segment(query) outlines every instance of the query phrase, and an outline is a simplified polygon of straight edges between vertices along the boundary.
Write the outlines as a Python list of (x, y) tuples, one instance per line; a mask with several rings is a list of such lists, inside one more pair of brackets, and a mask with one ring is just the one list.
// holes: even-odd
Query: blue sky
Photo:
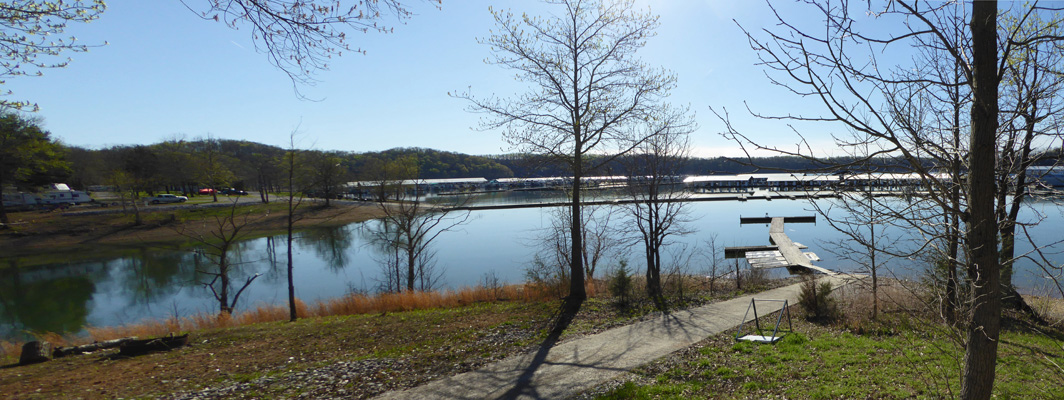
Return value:
[[(416, 15), (389, 34), (353, 34), (350, 43), (367, 51), (365, 55), (347, 54), (333, 61), (329, 71), (318, 74), (319, 84), (301, 89), (312, 101), (298, 99), (287, 76), (269, 64), (265, 55), (255, 52), (249, 30), (232, 30), (219, 23), (200, 19), (177, 0), (111, 0), (99, 21), (71, 26), (67, 31), (86, 44), (109, 42), (86, 53), (68, 54), (74, 59), (66, 69), (44, 70), (44, 76), (9, 79), (6, 88), (15, 91), (11, 98), (38, 103), (46, 128), (67, 144), (95, 148), (113, 145), (149, 144), (176, 137), (192, 139), (205, 136), (252, 141), (287, 147), (290, 132), (299, 127), (299, 147), (362, 152), (416, 146), (475, 154), (495, 154), (509, 151), (498, 132), (475, 131), (479, 116), (466, 111), (467, 103), (448, 96), (447, 92), (468, 89), (478, 96), (520, 94), (523, 86), (512, 78), (512, 72), (484, 62), (491, 50), (475, 41), (495, 26), (487, 6), (543, 15), (545, 5), (531, 1), (444, 0), (441, 10), (425, 2), (409, 1)], [(779, 113), (817, 110), (769, 83), (733, 18), (752, 30), (771, 23), (764, 2), (720, 0), (641, 1), (661, 17), (661, 28), (639, 55), (648, 64), (672, 69), (680, 81), (669, 102), (690, 105), (701, 128), (693, 135), (696, 156), (736, 155), (738, 147), (718, 136), (723, 127), (708, 107), (727, 107), (738, 127), (762, 140), (785, 145), (796, 142), (786, 125), (749, 117), (742, 101), (759, 110)], [(827, 147), (827, 125), (814, 128)]]

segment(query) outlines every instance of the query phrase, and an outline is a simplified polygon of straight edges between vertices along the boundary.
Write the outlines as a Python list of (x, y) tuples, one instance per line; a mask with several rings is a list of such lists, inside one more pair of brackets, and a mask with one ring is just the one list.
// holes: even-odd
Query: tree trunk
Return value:
[[(1012, 284), (1013, 269), (1015, 252), (1016, 223), (1021, 206), (1027, 195), (1027, 169), (1033, 162), (1030, 155), (1032, 144), (1035, 134), (1035, 116), (1038, 112), (1037, 99), (1032, 99), (1030, 114), (1025, 117), (1025, 134), (1019, 156), (1020, 165), (1015, 174), (1016, 178), (1012, 200), (1007, 214), (1003, 215), (1000, 227), (1001, 252), (1000, 256), (1001, 264), (1001, 295), (1003, 306), (1026, 313), (1038, 321), (1044, 322), (1035, 310), (1028, 305)], [(1001, 207), (1004, 207), (1004, 201), (1001, 201)], [(1002, 194), (1006, 190), (1002, 188)]]
[(994, 380), (1000, 324), (1000, 278), (995, 211), (994, 207), (995, 137), (998, 126), (997, 21), (997, 0), (972, 3), (971, 27), (973, 50), (973, 96), (969, 164), (969, 204), (968, 239), (971, 255), (968, 261), (969, 275), (972, 280), (972, 319), (969, 323), (960, 394), (962, 399), (990, 399)]
[(878, 266), (876, 262), (876, 248), (875, 225), (876, 221), (874, 207), (873, 209), (872, 194), (869, 192), (869, 209), (872, 214), (871, 220), (869, 224), (871, 246), (869, 247), (870, 253), (870, 269), (872, 281), (872, 286), (873, 306), (871, 319), (876, 321), (878, 314), (879, 303), (878, 300), (878, 281), (877, 272)]
[(130, 196), (130, 202), (134, 210), (135, 220), (134, 224), (138, 226), (143, 224), (143, 220), (140, 211), (138, 203), (138, 199), (136, 196), (137, 192), (135, 189)]
[(413, 239), (408, 236), (407, 247), (407, 291), (411, 292), (415, 290), (416, 270), (416, 259), (415, 244), (413, 243)]
[[(580, 197), (582, 174), (582, 152), (579, 144), (574, 152), (571, 215), (570, 233), (571, 239), (571, 248), (570, 289), (569, 298), (573, 300), (586, 300), (587, 296), (585, 288), (583, 259), (581, 255), (583, 250), (582, 233), (582, 221)], [(579, 135), (575, 136), (579, 139)]]
[(221, 281), (221, 289), (218, 298), (220, 306), (220, 316), (224, 314), (232, 314), (233, 309), (228, 300), (229, 289), (230, 283), (228, 273), (227, 251), (224, 249), (220, 252), (219, 259), (219, 277)]
[[(4, 183), (2, 179), (0, 179), (0, 223), (7, 224), (9, 223), (9, 219), (6, 211), (2, 203), (3, 195), (3, 187)], [(0, 177), (2, 177), (3, 173), (2, 167), (0, 170)]]
[[(958, 285), (957, 262), (959, 255), (959, 240), (958, 236), (959, 228), (959, 216), (954, 212), (947, 213), (948, 226), (947, 243), (948, 258), (944, 263), (947, 275), (946, 277), (945, 298), (943, 302), (943, 313), (948, 324), (955, 326), (957, 322), (957, 314), (956, 314), (958, 295)], [(958, 194), (954, 192), (953, 205), (955, 207), (959, 206)], [(955, 186), (953, 192), (959, 191)]]
[(735, 261), (735, 275), (736, 289), (738, 290), (742, 290), (741, 283), (741, 279), (739, 261), (737, 258)]
[(653, 239), (648, 239), (648, 243), (646, 245), (646, 258), (647, 264), (646, 279), (647, 277), (646, 288), (647, 294), (650, 299), (657, 299), (661, 297), (662, 292), (660, 274), (660, 265), (656, 263), (655, 250), (654, 246), (649, 241)]
[[(259, 176), (258, 183), (260, 198), (262, 203), (268, 204), (268, 195), (265, 177), (260, 173)], [(292, 178), (290, 175), (290, 181)]]
[[(295, 207), (294, 200), (294, 177), (295, 173), (294, 169), (295, 159), (294, 149), (287, 152), (288, 164), (288, 204), (287, 227), (287, 267), (288, 293), (290, 322), (297, 321), (297, 315), (295, 303), (294, 286), (293, 262), (294, 218)], [(260, 172), (259, 178), (260, 182), (260, 196), (262, 196), (263, 203), (267, 203), (266, 192), (264, 182), (264, 178)], [(292, 146), (294, 148), (294, 139)]]
[(287, 225), (287, 268), (288, 290), (288, 294), (290, 321), (293, 322), (297, 320), (297, 316), (295, 303), (294, 284), (294, 276), (293, 271), (294, 267), (293, 258), (293, 245), (294, 235), (293, 231), (294, 219), (293, 215), (294, 213), (293, 202), (290, 192), (289, 203), (289, 209)]

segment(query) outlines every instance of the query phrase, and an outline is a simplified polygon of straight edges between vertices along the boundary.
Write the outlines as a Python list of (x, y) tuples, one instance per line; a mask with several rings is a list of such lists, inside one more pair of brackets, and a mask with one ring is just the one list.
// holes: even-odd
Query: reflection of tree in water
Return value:
[(353, 247), (355, 236), (351, 227), (346, 225), (342, 226), (313, 229), (301, 232), (296, 241), (303, 247), (310, 247), (320, 259), (324, 260), (333, 272), (339, 272), (347, 266), (349, 259), (347, 251)]
[[(401, 292), (409, 287), (411, 279), (416, 290), (430, 290), (437, 286), (443, 275), (444, 271), (436, 266), (436, 252), (428, 247), (432, 240), (418, 240), (411, 243), (398, 224), (390, 220), (377, 220), (367, 224), (358, 233), (375, 253), (373, 257), (378, 263), (381, 269), (377, 290), (384, 292)], [(413, 217), (412, 225), (418, 225), (437, 217), (421, 215)], [(412, 262), (413, 277), (409, 276)]]
[(160, 298), (168, 297), (185, 287), (195, 286), (193, 260), (194, 254), (175, 251), (164, 251), (142, 248), (135, 255), (122, 259), (123, 266), (122, 271), (128, 274), (122, 281), (131, 294), (130, 299), (130, 304), (149, 304)]
[[(253, 251), (253, 241), (243, 241), (232, 244), (227, 252), (227, 259), (231, 269), (227, 272), (229, 272), (230, 279), (245, 279), (260, 272), (256, 268), (248, 268), (249, 264), (256, 264), (262, 261), (267, 255), (258, 253)], [(187, 260), (191, 260), (191, 268), (194, 275), (190, 286), (201, 286), (196, 283), (207, 275), (200, 272), (217, 265), (218, 254), (198, 249), (189, 254)]]
[(285, 264), (279, 260), (277, 255), (278, 245), (284, 245), (285, 235), (278, 235), (276, 236), (270, 236), (263, 238), (265, 247), (264, 260), (267, 270), (263, 273), (263, 277), (267, 282), (274, 283), (280, 282), (286, 279), (286, 273)]
[[(84, 275), (66, 276), (62, 270), (53, 273), (49, 271), (29, 277), (24, 271), (18, 271), (14, 264), (5, 270), (0, 271), (0, 320), (3, 324), (0, 336), (7, 338), (22, 336), (25, 331), (40, 332), (71, 333), (80, 331), (86, 323), (88, 312), (88, 304), (95, 290), (95, 285), (89, 277)], [(55, 279), (50, 276), (60, 276)]]
[[(249, 240), (237, 241), (230, 237), (226, 243), (204, 246), (195, 250), (192, 255), (192, 263), (195, 274), (194, 282), (210, 291), (219, 303), (219, 312), (223, 314), (231, 314), (244, 290), (260, 275), (256, 268), (249, 268), (249, 264), (255, 264), (263, 261), (263, 256), (253, 251), (255, 242)], [(235, 284), (231, 281), (244, 282)], [(214, 286), (220, 282), (220, 286)]]

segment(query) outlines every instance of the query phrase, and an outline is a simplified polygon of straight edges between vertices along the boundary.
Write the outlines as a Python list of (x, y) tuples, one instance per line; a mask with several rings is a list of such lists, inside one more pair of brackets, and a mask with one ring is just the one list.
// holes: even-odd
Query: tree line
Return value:
[[(201, 188), (233, 188), (269, 194), (285, 191), (283, 161), (287, 149), (245, 140), (232, 140), (209, 137), (189, 140), (173, 139), (150, 145), (120, 145), (99, 149), (65, 146), (40, 127), (39, 119), (9, 112), (0, 118), (0, 138), (5, 147), (0, 152), (0, 183), (24, 191), (33, 191), (47, 183), (64, 182), (77, 189), (84, 190), (98, 186), (134, 188), (145, 193), (169, 192), (195, 196)], [(316, 176), (320, 183), (306, 188), (318, 195), (337, 195), (341, 185), (351, 181), (375, 181), (380, 165), (412, 160), (417, 163), (418, 179), (542, 177), (569, 176), (571, 172), (565, 164), (534, 154), (509, 154), (480, 156), (415, 147), (407, 147), (375, 152), (355, 152), (320, 150), (301, 150), (298, 162), (306, 174)], [(797, 156), (778, 156), (742, 159), (724, 157), (704, 158), (687, 156), (672, 173), (685, 175), (764, 173), (822, 170), (825, 165), (839, 166), (833, 172), (857, 171), (906, 172), (908, 167), (897, 159), (886, 157), (867, 159), (855, 167), (856, 157), (838, 157), (821, 160), (812, 160)], [(585, 158), (595, 165), (588, 173), (603, 175), (624, 175), (633, 155), (613, 156), (589, 155)], [(1039, 158), (1039, 165), (1052, 165), (1061, 151), (1052, 148)]]

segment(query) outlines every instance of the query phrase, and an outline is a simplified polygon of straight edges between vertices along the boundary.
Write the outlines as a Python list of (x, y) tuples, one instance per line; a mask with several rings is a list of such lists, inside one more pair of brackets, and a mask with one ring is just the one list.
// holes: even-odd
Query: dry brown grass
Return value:
[(933, 303), (928, 301), (924, 288), (912, 282), (893, 279), (878, 279), (878, 313), (876, 320), (872, 318), (874, 301), (871, 289), (871, 278), (865, 277), (848, 285), (834, 289), (832, 295), (836, 300), (841, 315), (836, 323), (845, 328), (856, 333), (878, 332), (883, 333), (894, 332), (899, 326), (924, 321), (940, 321), (941, 317)]
[[(489, 288), (481, 286), (452, 291), (385, 293), (374, 295), (353, 294), (339, 298), (318, 302), (310, 306), (297, 299), (296, 304), (298, 318), (395, 312), (462, 306), (480, 302), (509, 301), (533, 302), (554, 300), (552, 292), (532, 285), (509, 285)], [(87, 336), (61, 335), (50, 333), (36, 335), (38, 340), (47, 341), (58, 346), (69, 346), (126, 337), (146, 337), (161, 336), (173, 333), (243, 326), (266, 322), (289, 320), (289, 307), (285, 305), (264, 305), (232, 315), (200, 314), (182, 318), (172, 317), (166, 319), (146, 321), (131, 325), (111, 327), (86, 327)], [(0, 341), (0, 357), (10, 359), (17, 358), (21, 351), (22, 342)]]
[(1047, 296), (1031, 295), (1023, 295), (1025, 300), (1049, 325), (1059, 327), (1064, 325), (1064, 300)]

